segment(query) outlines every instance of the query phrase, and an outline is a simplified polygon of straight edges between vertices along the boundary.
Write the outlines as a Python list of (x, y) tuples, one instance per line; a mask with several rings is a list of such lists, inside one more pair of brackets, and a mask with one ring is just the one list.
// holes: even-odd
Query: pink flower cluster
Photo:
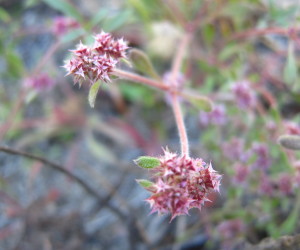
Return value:
[(71, 18), (62, 16), (61, 16), (54, 18), (53, 26), (52, 30), (55, 35), (59, 36), (64, 34), (69, 31), (69, 30), (78, 28), (80, 27), (79, 23), (75, 20)]
[(55, 83), (55, 82), (50, 78), (48, 74), (44, 73), (40, 73), (40, 74), (25, 79), (24, 84), (25, 87), (34, 89), (38, 91), (41, 91), (49, 89), (56, 84)]
[(153, 176), (155, 183), (147, 189), (153, 194), (146, 201), (149, 203), (152, 209), (151, 213), (157, 212), (160, 213), (166, 213), (170, 212), (172, 216), (171, 220), (179, 215), (188, 214), (188, 210), (194, 207), (201, 209), (205, 201), (210, 201), (207, 197), (210, 191), (214, 190), (219, 191), (221, 176), (212, 168), (211, 164), (207, 164), (201, 159), (195, 159), (185, 156), (179, 156), (166, 150), (165, 155), (160, 158), (160, 165), (156, 167), (151, 171), (155, 172)]
[(287, 133), (293, 135), (300, 135), (300, 128), (298, 124), (294, 122), (288, 121), (289, 122), (284, 122), (284, 126)]
[(254, 142), (252, 146), (252, 150), (256, 158), (255, 162), (253, 163), (253, 167), (255, 168), (267, 170), (270, 166), (272, 162), (271, 163), (271, 158), (269, 154), (269, 149), (267, 145), (262, 143), (260, 143)]
[(78, 45), (76, 50), (72, 50), (73, 56), (70, 60), (66, 62), (65, 67), (68, 72), (67, 76), (71, 74), (74, 76), (74, 82), (77, 83), (78, 82), (80, 86), (84, 80), (88, 79), (92, 84), (99, 80), (110, 82), (109, 74), (113, 71), (120, 59), (126, 57), (125, 52), (128, 47), (126, 42), (122, 39), (114, 40), (110, 34), (103, 32), (95, 36), (95, 41), (92, 47), (84, 45), (81, 43)]
[(240, 81), (235, 83), (231, 88), (234, 95), (235, 100), (237, 104), (240, 109), (249, 109), (254, 107), (256, 103), (256, 97), (255, 92), (251, 89), (250, 82), (246, 80), (242, 81)]
[(209, 124), (216, 125), (225, 125), (227, 121), (226, 110), (225, 106), (223, 105), (216, 105), (211, 112), (208, 112), (200, 111), (199, 117), (200, 119), (200, 123), (204, 126), (208, 126)]
[(221, 236), (225, 239), (229, 239), (231, 240), (238, 235), (244, 232), (246, 228), (246, 227), (243, 221), (239, 219), (232, 219), (230, 220), (226, 220), (220, 223), (217, 227), (217, 229)]

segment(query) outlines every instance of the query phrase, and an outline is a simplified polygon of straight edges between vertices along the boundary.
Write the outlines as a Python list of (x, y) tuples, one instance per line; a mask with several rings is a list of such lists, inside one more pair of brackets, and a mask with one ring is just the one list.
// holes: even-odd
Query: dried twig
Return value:
[[(103, 197), (95, 190), (91, 187), (86, 182), (76, 175), (74, 174), (64, 167), (60, 165), (50, 161), (42, 157), (3, 146), (0, 146), (0, 151), (10, 154), (25, 157), (30, 159), (39, 161), (43, 163), (47, 166), (71, 178), (83, 188), (88, 193), (96, 199), (100, 207), (106, 206), (114, 213), (123, 221), (125, 221), (127, 227), (129, 231), (129, 240), (132, 247), (134, 247), (134, 243), (130, 241), (132, 240), (133, 232), (135, 236), (139, 236), (139, 240), (145, 241), (143, 242), (148, 243), (150, 242), (144, 232), (141, 232), (139, 224), (136, 218), (137, 217), (133, 215), (129, 215), (124, 212), (116, 206), (110, 203), (113, 193), (111, 192), (104, 197)], [(117, 186), (115, 190), (118, 188)]]
[(67, 169), (60, 165), (50, 161), (42, 157), (10, 148), (4, 146), (0, 146), (0, 151), (10, 154), (25, 157), (30, 159), (39, 161), (43, 163), (47, 166), (71, 178), (72, 179), (82, 187), (88, 193), (95, 198), (96, 198), (97, 202), (103, 206), (106, 206), (110, 208), (118, 217), (122, 219), (126, 219), (127, 215), (118, 208), (113, 205), (109, 203), (110, 199), (109, 197), (103, 197), (95, 190), (91, 187), (83, 180), (79, 177)]

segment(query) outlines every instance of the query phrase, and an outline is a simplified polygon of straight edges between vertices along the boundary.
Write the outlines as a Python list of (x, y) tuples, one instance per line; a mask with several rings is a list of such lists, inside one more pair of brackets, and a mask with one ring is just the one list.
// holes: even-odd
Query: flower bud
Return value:
[(160, 160), (158, 158), (146, 156), (142, 156), (133, 161), (138, 165), (138, 166), (146, 169), (151, 169), (156, 167), (160, 165)]

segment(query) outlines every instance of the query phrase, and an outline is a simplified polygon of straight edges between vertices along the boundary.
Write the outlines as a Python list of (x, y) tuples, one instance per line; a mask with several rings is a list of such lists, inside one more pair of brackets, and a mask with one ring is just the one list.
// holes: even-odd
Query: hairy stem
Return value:
[(188, 45), (191, 38), (191, 33), (187, 33), (183, 38), (180, 44), (176, 54), (173, 60), (171, 72), (172, 74), (172, 82), (167, 85), (160, 81), (155, 80), (133, 73), (125, 71), (119, 69), (115, 69), (112, 73), (116, 76), (149, 86), (157, 88), (171, 93), (172, 97), (172, 107), (178, 129), (179, 137), (180, 137), (181, 151), (182, 155), (189, 155), (189, 146), (188, 139), (184, 122), (183, 116), (180, 105), (177, 97), (183, 95), (183, 93), (177, 89), (176, 85), (177, 77), (181, 69), (182, 62), (184, 57), (184, 53)]
[[(181, 108), (179, 102), (178, 97), (178, 93), (174, 91), (173, 93), (172, 91), (172, 107), (176, 122), (180, 139), (181, 149), (181, 154), (184, 155), (188, 156), (189, 154), (189, 145), (188, 138), (184, 122), (184, 120)], [(182, 61), (183, 61), (184, 53), (188, 45), (191, 38), (191, 34), (186, 34), (183, 38), (178, 49), (176, 54), (173, 60), (172, 69), (172, 83), (175, 87), (176, 85), (177, 77), (181, 69)]]
[(187, 134), (184, 122), (183, 116), (180, 105), (178, 100), (178, 96), (176, 94), (172, 94), (172, 107), (176, 122), (178, 130), (180, 140), (181, 148), (181, 154), (184, 155), (188, 156), (189, 154), (189, 146)]
[(142, 76), (137, 74), (125, 71), (118, 69), (113, 69), (115, 70), (111, 73), (114, 74), (116, 76), (139, 83), (160, 89), (165, 91), (168, 90), (169, 90), (169, 86), (166, 85), (162, 82), (145, 77)]

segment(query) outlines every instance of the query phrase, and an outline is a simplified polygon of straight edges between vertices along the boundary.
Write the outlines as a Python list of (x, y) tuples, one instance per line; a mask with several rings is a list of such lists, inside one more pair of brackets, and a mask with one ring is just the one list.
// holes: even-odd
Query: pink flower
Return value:
[(241, 184), (245, 182), (246, 182), (247, 178), (249, 175), (249, 167), (246, 166), (246, 165), (238, 163), (234, 167), (235, 173), (234, 180), (235, 180), (237, 184)]
[(73, 29), (80, 27), (79, 23), (75, 20), (71, 18), (62, 16), (61, 16), (54, 18), (53, 26), (52, 30), (55, 35), (59, 36), (64, 34), (70, 30)]
[(295, 188), (299, 188), (300, 186), (300, 161), (296, 161), (295, 163), (294, 161), (293, 167), (295, 168), (295, 172), (293, 180), (293, 187)]
[(128, 47), (126, 43), (123, 39), (116, 40), (112, 39), (111, 35), (107, 33), (102, 32), (95, 36), (95, 44), (91, 47), (87, 46), (80, 43), (75, 50), (72, 50), (73, 56), (70, 60), (65, 63), (65, 67), (68, 73), (67, 75), (73, 74), (74, 78), (74, 82), (77, 83), (78, 82), (80, 86), (84, 80), (89, 80), (92, 84), (99, 80), (106, 82), (110, 81), (109, 75), (113, 70), (116, 66), (120, 59), (120, 58), (125, 57), (125, 52)]
[(282, 194), (287, 195), (291, 194), (292, 192), (292, 185), (293, 181), (291, 176), (290, 175), (285, 173), (286, 174), (281, 174), (278, 180), (278, 184), (279, 190), (280, 190)]
[(235, 237), (244, 232), (246, 228), (244, 223), (242, 220), (238, 219), (230, 219), (232, 220), (228, 220), (224, 221), (217, 226), (217, 229), (221, 236), (225, 239), (231, 239), (231, 240)]
[(254, 107), (254, 106), (256, 102), (256, 98), (255, 94), (251, 88), (250, 86), (250, 82), (246, 81), (240, 81), (235, 83), (232, 87), (233, 94), (237, 104), (240, 109), (246, 109)]
[[(169, 72), (165, 72), (163, 76), (163, 81), (166, 85), (170, 86), (174, 89), (178, 91), (182, 90), (183, 87), (186, 80), (185, 76), (182, 73), (178, 72), (175, 77), (173, 77), (172, 72), (167, 71)], [(172, 101), (172, 96), (170, 93), (166, 92), (165, 96), (165, 100), (167, 104), (171, 105)], [(179, 100), (181, 101), (182, 99), (179, 95)]]
[(205, 126), (210, 125), (208, 124), (217, 125), (224, 125), (227, 121), (225, 105), (216, 105), (212, 111), (210, 112), (205, 112), (201, 111), (199, 116), (201, 124), (202, 124)]
[(107, 33), (106, 33), (102, 31), (99, 35), (98, 33), (94, 38), (95, 38), (94, 49), (100, 54), (104, 54), (106, 53), (115, 58), (124, 58), (126, 57), (125, 52), (128, 47), (126, 41), (125, 41), (121, 38), (116, 41), (112, 39), (111, 34)]
[(231, 141), (225, 142), (222, 146), (222, 151), (225, 157), (230, 160), (235, 161), (239, 161), (244, 162), (248, 161), (248, 160), (250, 156), (250, 152), (245, 150), (245, 144), (244, 140), (235, 137), (230, 140)]
[(293, 122), (288, 121), (290, 122), (285, 122), (284, 125), (286, 130), (288, 134), (295, 135), (300, 135), (300, 127), (297, 123)]
[(260, 183), (259, 190), (261, 194), (262, 192), (262, 194), (270, 196), (273, 195), (274, 190), (274, 186), (272, 180), (270, 180), (270, 178), (265, 174), (263, 172), (260, 178)]
[(219, 191), (221, 176), (212, 168), (211, 164), (207, 164), (201, 159), (194, 159), (187, 156), (179, 156), (166, 150), (164, 156), (160, 157), (160, 164), (152, 170), (153, 172), (153, 178), (155, 182), (152, 187), (148, 189), (152, 194), (146, 201), (149, 203), (152, 209), (151, 213), (157, 212), (162, 214), (170, 212), (172, 216), (171, 221), (178, 215), (188, 214), (188, 210), (194, 207), (201, 209), (205, 201), (209, 201), (207, 197), (210, 191)]
[(260, 143), (254, 143), (252, 146), (252, 150), (253, 152), (256, 156), (256, 160), (253, 164), (253, 167), (256, 168), (261, 168), (264, 170), (268, 169), (270, 167), (271, 163), (271, 159), (269, 154), (269, 150), (266, 144)]
[(184, 84), (186, 80), (185, 76), (182, 73), (178, 72), (174, 79), (172, 72), (168, 71), (169, 72), (164, 73), (163, 77), (163, 81), (166, 85), (171, 86), (175, 89), (179, 90), (182, 89)]
[(48, 74), (44, 73), (41, 73), (39, 74), (29, 78), (25, 79), (24, 84), (25, 87), (32, 88), (36, 90), (41, 91), (46, 90), (54, 86), (55, 82), (50, 78)]

